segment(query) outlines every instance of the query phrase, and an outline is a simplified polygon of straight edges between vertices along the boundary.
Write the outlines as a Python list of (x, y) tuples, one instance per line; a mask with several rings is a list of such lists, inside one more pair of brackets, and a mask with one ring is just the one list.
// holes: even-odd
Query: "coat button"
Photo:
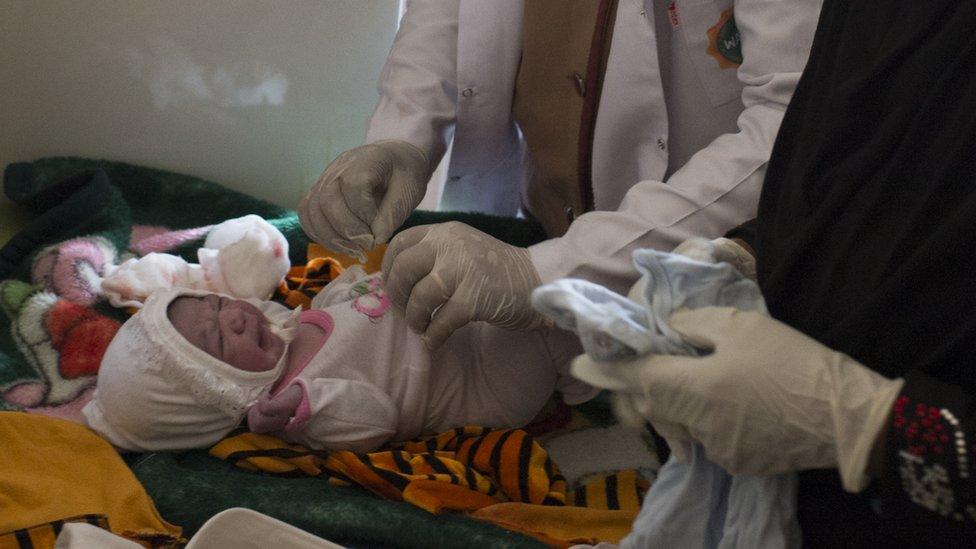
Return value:
[(565, 206), (564, 208), (564, 212), (566, 216), (567, 222), (571, 224), (574, 221), (575, 217), (575, 213), (572, 207), (570, 206)]
[(474, 95), (474, 90), (471, 88), (465, 88), (461, 93), (462, 96), (467, 98), (468, 97), (472, 97), (470, 96)]
[(665, 150), (667, 145), (665, 140), (662, 138), (658, 138), (657, 141), (657, 145), (660, 150)]
[(584, 77), (580, 74), (574, 71), (572, 78), (576, 88), (576, 90), (581, 97), (585, 97), (585, 90), (586, 90)]

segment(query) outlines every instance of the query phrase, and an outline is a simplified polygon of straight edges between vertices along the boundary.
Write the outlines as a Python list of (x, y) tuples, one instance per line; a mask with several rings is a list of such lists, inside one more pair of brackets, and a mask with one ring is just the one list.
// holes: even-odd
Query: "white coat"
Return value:
[[(669, 9), (662, 1), (619, 0), (610, 52), (595, 127), (592, 170), (595, 211), (577, 217), (565, 235), (530, 247), (530, 254), (543, 282), (563, 277), (585, 278), (624, 293), (638, 276), (629, 259), (633, 250), (646, 247), (669, 250), (690, 236), (716, 237), (754, 216), (770, 151), (783, 115), (807, 59), (822, 0), (675, 0), (669, 11), (676, 38), (670, 46), (679, 66), (686, 65), (697, 77), (684, 78), (679, 98), (667, 99), (680, 114), (671, 124), (707, 125), (708, 140), (679, 166), (669, 166), (669, 116), (659, 62), (654, 9)], [(524, 155), (511, 107), (521, 45), (522, 0), (412, 0), (408, 6), (378, 85), (381, 97), (367, 130), (367, 142), (383, 139), (405, 139), (439, 159), (453, 136), (453, 147), (443, 207), (511, 215), (517, 203)], [(735, 70), (721, 69), (708, 52), (708, 32), (730, 7), (741, 39), (742, 64)]]

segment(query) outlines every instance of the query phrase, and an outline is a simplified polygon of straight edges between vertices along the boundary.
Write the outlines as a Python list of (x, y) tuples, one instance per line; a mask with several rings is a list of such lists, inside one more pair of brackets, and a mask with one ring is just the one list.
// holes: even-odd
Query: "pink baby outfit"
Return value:
[(399, 311), (391, 307), (378, 274), (369, 276), (356, 268), (347, 270), (312, 301), (312, 310), (302, 313), (300, 322), (317, 324), (323, 331), (323, 345), (298, 372), (287, 372), (276, 393), (295, 383), (303, 388), (302, 402), (282, 436), (314, 448), (372, 451), (390, 440), (403, 440), (468, 424), (515, 428), (526, 424), (537, 414), (557, 387), (571, 404), (591, 399), (598, 390), (567, 376), (569, 361), (580, 353), (576, 337), (564, 331), (515, 332), (496, 328), (484, 323), (473, 323), (457, 331), (439, 351), (429, 352), (418, 335), (410, 331)]
[[(294, 312), (270, 301), (249, 300), (268, 319), (272, 331), (291, 344), (272, 369), (265, 371), (243, 371), (194, 346), (174, 327), (167, 314), (169, 304), (177, 297), (210, 295), (198, 290), (168, 290), (151, 295), (141, 310), (121, 327), (101, 363), (95, 395), (83, 411), (88, 426), (120, 448), (140, 452), (210, 447), (238, 426), (261, 399), (275, 396), (297, 384), (301, 389), (301, 400), (279, 434), (284, 438), (318, 449), (372, 451), (389, 441), (402, 440), (469, 424), (501, 428), (524, 426), (536, 415), (556, 388), (570, 405), (591, 399), (598, 390), (568, 376), (569, 361), (582, 352), (574, 334), (556, 329), (527, 332), (506, 331), (480, 322), (460, 328), (438, 351), (429, 352), (418, 335), (410, 331), (402, 315), (391, 306), (378, 275), (367, 276), (360, 268), (350, 268), (325, 288), (312, 302), (312, 309), (295, 318)], [(318, 340), (310, 342), (305, 333), (293, 342), (300, 322), (318, 327)]]

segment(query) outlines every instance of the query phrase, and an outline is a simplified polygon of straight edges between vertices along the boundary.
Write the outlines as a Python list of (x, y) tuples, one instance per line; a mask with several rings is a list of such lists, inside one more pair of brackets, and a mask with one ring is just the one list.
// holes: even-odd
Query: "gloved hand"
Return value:
[(450, 222), (416, 227), (403, 231), (392, 240), (384, 256), (382, 266), (387, 293), (394, 304), (404, 311), (408, 325), (415, 332), (424, 334), (423, 339), (429, 348), (436, 349), (457, 329), (472, 321), (485, 321), (502, 328), (524, 330), (534, 329), (548, 324), (547, 319), (533, 309), (529, 300), (532, 290), (541, 283), (527, 250), (509, 245), (460, 222)]
[(597, 364), (584, 355), (575, 360), (571, 372), (584, 381), (599, 380), (602, 371), (613, 366), (618, 385), (642, 402), (637, 407), (654, 426), (661, 421), (668, 432), (663, 436), (681, 445), (692, 441), (702, 444), (708, 457), (734, 474), (775, 474), (811, 468), (838, 467), (846, 491), (860, 491), (868, 484), (867, 466), (871, 452), (882, 431), (904, 380), (890, 380), (784, 324), (763, 314), (727, 308), (705, 308), (674, 312), (668, 322), (688, 343), (714, 351), (710, 355), (699, 357), (655, 355), (612, 364)]
[(744, 276), (752, 280), (756, 280), (756, 258), (747, 250), (733, 240), (725, 238), (718, 238), (711, 240), (700, 237), (693, 237), (679, 244), (671, 253), (679, 254), (701, 262), (714, 263), (725, 262), (730, 264), (734, 267)]
[(259, 397), (257, 402), (248, 410), (247, 419), (249, 430), (255, 433), (269, 433), (283, 430), (295, 414), (302, 399), (302, 389), (297, 385), (291, 385), (284, 390), (272, 397), (268, 391), (264, 391)]
[(333, 250), (362, 257), (364, 252), (387, 241), (424, 197), (427, 183), (433, 170), (425, 153), (410, 143), (398, 140), (386, 140), (364, 145), (344, 152), (331, 163), (299, 204), (298, 210), (301, 226), (311, 239)]

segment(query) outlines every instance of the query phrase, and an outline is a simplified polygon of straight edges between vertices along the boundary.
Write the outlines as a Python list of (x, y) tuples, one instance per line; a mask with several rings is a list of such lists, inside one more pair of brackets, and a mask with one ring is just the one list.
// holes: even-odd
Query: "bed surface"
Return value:
[[(49, 331), (56, 330), (59, 342), (76, 342), (74, 333), (91, 343), (92, 329), (125, 320), (125, 313), (85, 294), (87, 277), (76, 276), (37, 281), (32, 264), (36, 252), (56, 244), (73, 243), (51, 256), (73, 268), (103, 261), (102, 250), (126, 251), (135, 225), (180, 230), (203, 226), (250, 213), (259, 214), (277, 227), (289, 241), (292, 263), (305, 263), (308, 243), (294, 212), (193, 177), (120, 163), (78, 158), (49, 158), (5, 167), (4, 193), (0, 207), (0, 340), (0, 410), (25, 410), (70, 419), (76, 415), (94, 383), (97, 364), (82, 363), (86, 354), (57, 349)], [(129, 464), (164, 518), (182, 526), (189, 537), (210, 515), (232, 506), (254, 508), (319, 535), (355, 547), (396, 546), (409, 547), (540, 547), (539, 541), (490, 524), (458, 515), (435, 516), (407, 503), (382, 500), (361, 489), (330, 486), (320, 478), (287, 478), (249, 472), (200, 451), (175, 454), (143, 454), (130, 456)], [(405, 226), (458, 219), (516, 245), (527, 245), (542, 238), (541, 228), (519, 220), (469, 214), (417, 212)], [(193, 258), (203, 236), (181, 242), (168, 252)], [(12, 323), (38, 329), (45, 336), (25, 342)], [(56, 306), (65, 323), (47, 322)], [(67, 301), (68, 292), (84, 304)], [(32, 204), (30, 216), (21, 204)]]

